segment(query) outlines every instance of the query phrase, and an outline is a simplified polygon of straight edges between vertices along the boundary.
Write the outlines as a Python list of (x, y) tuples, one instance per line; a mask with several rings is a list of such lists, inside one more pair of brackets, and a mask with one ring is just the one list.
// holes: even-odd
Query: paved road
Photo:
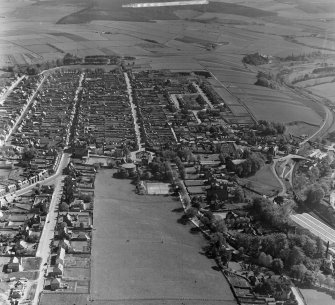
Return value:
[(301, 295), (301, 293), (299, 293), (299, 291), (297, 287), (291, 287), (291, 289), (293, 293), (294, 294), (296, 299), (298, 303), (298, 305), (306, 305), (306, 303)]
[[(287, 193), (287, 189), (285, 184), (282, 179), (287, 178), (289, 179), (289, 182), (291, 186), (293, 185), (292, 176), (295, 164), (294, 160), (292, 159), (309, 160), (306, 158), (298, 155), (292, 154), (288, 155), (280, 158), (274, 159), (271, 168), (273, 174), (276, 178), (280, 184), (282, 188), (282, 191), (277, 195), (281, 196), (285, 196)], [(275, 168), (278, 162), (285, 162), (286, 165), (289, 161), (290, 163), (290, 169), (286, 174), (284, 178), (283, 174), (284, 176), (285, 167), (282, 173), (281, 177), (279, 177), (277, 173)]]
[(276, 172), (276, 170), (275, 168), (277, 164), (280, 159), (275, 159), (274, 158), (273, 163), (271, 167), (271, 170), (273, 174), (280, 184), (282, 189), (278, 194), (278, 196), (285, 196), (287, 192), (287, 189), (285, 183), (281, 180), (283, 179), (280, 179)]
[(38, 279), (36, 280), (37, 284), (35, 295), (32, 304), (37, 305), (38, 303), (40, 293), (43, 289), (44, 283), (44, 272), (46, 269), (45, 262), (46, 264), (51, 253), (50, 244), (54, 236), (54, 231), (56, 224), (57, 220), (58, 206), (61, 198), (62, 192), (63, 183), (62, 181), (65, 176), (58, 176), (56, 180), (55, 189), (51, 201), (48, 214), (46, 220), (37, 250), (36, 257), (40, 257), (42, 258)]
[[(27, 187), (17, 191), (15, 193), (11, 193), (12, 195), (16, 194), (15, 195), (19, 196), (29, 192), (30, 191), (35, 188), (37, 184), (42, 185), (48, 184), (53, 181), (60, 175), (61, 175), (62, 171), (67, 165), (69, 162), (70, 158), (70, 154), (66, 153), (63, 153), (60, 161), (58, 167), (57, 171), (53, 175), (49, 177), (44, 180), (36, 182), (37, 183), (32, 184)], [(9, 194), (6, 195), (1, 198), (8, 196)]]
[[(332, 124), (333, 120), (333, 112), (327, 107), (323, 105), (322, 105), (325, 111), (326, 115), (323, 121), (323, 123), (317, 131), (313, 134), (304, 140), (299, 144), (301, 146), (321, 134), (322, 137), (322, 133), (326, 131)], [(328, 126), (329, 124), (330, 126)]]

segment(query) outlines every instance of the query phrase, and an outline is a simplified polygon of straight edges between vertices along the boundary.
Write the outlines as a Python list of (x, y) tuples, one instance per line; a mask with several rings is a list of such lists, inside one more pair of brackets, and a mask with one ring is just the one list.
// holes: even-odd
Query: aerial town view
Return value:
[(335, 0), (0, 0), (0, 305), (331, 305), (335, 303)]

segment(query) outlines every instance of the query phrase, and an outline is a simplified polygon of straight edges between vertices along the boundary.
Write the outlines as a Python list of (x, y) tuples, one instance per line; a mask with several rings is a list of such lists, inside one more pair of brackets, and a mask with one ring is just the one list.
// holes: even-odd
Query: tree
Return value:
[(213, 225), (215, 233), (216, 232), (217, 232), (225, 234), (227, 233), (227, 227), (224, 219), (220, 219), (220, 220), (215, 221)]
[(291, 250), (289, 254), (287, 262), (288, 264), (288, 266), (298, 265), (302, 263), (305, 257), (304, 253), (303, 252), (300, 247), (294, 246)]
[(325, 284), (329, 287), (333, 287), (335, 282), (331, 275), (327, 275), (325, 282)]
[(262, 295), (274, 295), (275, 291), (275, 286), (269, 280), (265, 280), (265, 281), (259, 284), (254, 288), (254, 292), (255, 292)]
[(313, 272), (309, 270), (307, 270), (304, 275), (304, 276), (303, 280), (306, 285), (311, 286), (315, 284), (316, 280), (316, 274)]
[(323, 189), (319, 184), (316, 183), (307, 188), (306, 193), (306, 203), (311, 206), (316, 206), (314, 205), (320, 204), (320, 202), (323, 198), (325, 194), (324, 190)]
[(196, 209), (192, 207), (191, 207), (187, 209), (185, 213), (185, 215), (189, 218), (194, 218), (198, 213), (197, 209)]
[(66, 202), (62, 202), (59, 207), (61, 213), (62, 212), (68, 212), (69, 210), (69, 206)]
[(276, 273), (281, 274), (283, 270), (284, 266), (283, 261), (279, 258), (275, 258), (272, 262), (272, 268)]
[(244, 193), (241, 187), (239, 186), (238, 186), (234, 189), (233, 193), (234, 199), (235, 202), (239, 203), (244, 202)]
[(320, 286), (321, 286), (325, 283), (326, 279), (326, 276), (319, 271), (316, 275), (317, 280)]
[(75, 183), (72, 177), (68, 176), (64, 179), (64, 185), (63, 190), (64, 200), (67, 204), (71, 203), (74, 199), (74, 195)]
[(299, 265), (293, 265), (291, 269), (291, 273), (293, 277), (297, 279), (302, 281), (304, 277), (306, 272), (307, 272), (307, 268), (302, 264), (297, 264)]
[(266, 266), (266, 259), (267, 255), (263, 252), (262, 251), (259, 255), (258, 259), (258, 263), (263, 266)]
[(316, 240), (316, 254), (318, 258), (323, 257), (324, 253), (324, 243), (320, 237), (317, 237)]
[(22, 158), (23, 161), (28, 161), (28, 162), (32, 160), (33, 159), (34, 159), (36, 152), (34, 148), (33, 147), (29, 148), (30, 147), (25, 147), (23, 151)]
[(302, 248), (305, 254), (306, 255), (311, 258), (312, 258), (316, 255), (317, 251), (316, 242), (309, 237), (307, 235), (306, 238), (305, 243)]
[(267, 255), (263, 252), (262, 251), (259, 255), (258, 260), (259, 264), (266, 267), (270, 267), (272, 264), (272, 262), (273, 260), (271, 255)]
[(219, 252), (219, 256), (223, 264), (223, 265), (227, 266), (229, 261), (231, 260), (232, 256), (230, 251), (229, 251), (224, 247), (222, 247)]

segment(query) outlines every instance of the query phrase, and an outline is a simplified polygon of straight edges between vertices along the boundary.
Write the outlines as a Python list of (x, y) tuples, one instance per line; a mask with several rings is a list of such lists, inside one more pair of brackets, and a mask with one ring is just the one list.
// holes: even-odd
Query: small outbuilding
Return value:
[(20, 257), (14, 257), (16, 256), (12, 257), (11, 258), (7, 266), (7, 271), (8, 273), (15, 272), (23, 271), (22, 262), (22, 258)]
[(61, 279), (57, 278), (55, 278), (51, 280), (50, 284), (50, 288), (53, 292), (54, 291), (58, 289), (60, 289), (61, 283)]

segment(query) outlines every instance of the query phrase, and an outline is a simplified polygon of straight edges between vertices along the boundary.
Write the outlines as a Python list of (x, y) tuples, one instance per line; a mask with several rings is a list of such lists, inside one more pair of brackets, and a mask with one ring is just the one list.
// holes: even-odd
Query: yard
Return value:
[(159, 196), (140, 196), (135, 194), (134, 186), (124, 180), (119, 180), (112, 178), (114, 170), (100, 170), (96, 179), (96, 196), (95, 200), (93, 242), (92, 253), (91, 296), (96, 300), (144, 299), (169, 300), (167, 304), (177, 304), (176, 300), (185, 299), (193, 299), (188, 301), (182, 301), (186, 304), (195, 304), (194, 300), (204, 299), (200, 304), (213, 303), (209, 300), (224, 300), (227, 305), (236, 303), (227, 283), (220, 273), (211, 269), (216, 264), (199, 253), (206, 242), (202, 236), (193, 235), (189, 233), (190, 226), (184, 226), (176, 222), (182, 216), (174, 211), (180, 208), (180, 203), (168, 197)]

